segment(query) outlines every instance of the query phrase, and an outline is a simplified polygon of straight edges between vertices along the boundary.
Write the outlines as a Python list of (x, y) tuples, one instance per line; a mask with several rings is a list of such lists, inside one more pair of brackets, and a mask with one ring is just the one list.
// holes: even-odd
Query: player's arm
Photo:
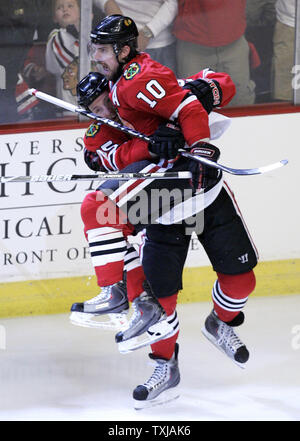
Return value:
[(148, 142), (136, 138), (128, 141), (122, 144), (116, 149), (115, 154), (115, 162), (119, 170), (120, 170), (133, 163), (144, 160), (149, 160), (153, 158), (153, 156), (149, 150), (148, 146)]
[[(231, 100), (235, 94), (236, 90), (235, 86), (230, 76), (225, 73), (216, 73), (210, 69), (206, 69), (184, 80), (178, 80), (178, 84), (185, 89), (189, 90), (192, 95), (196, 96), (198, 100), (207, 113), (208, 115), (213, 109), (213, 108), (225, 106)], [(153, 137), (157, 143), (153, 146), (148, 147), (159, 155), (170, 159), (176, 157), (176, 152), (184, 146), (183, 139), (178, 132), (175, 127), (171, 128), (170, 125), (161, 125), (156, 132)], [(187, 95), (185, 99), (189, 99)]]
[(101, 124), (93, 123), (88, 128), (84, 136), (84, 159), (89, 168), (95, 171), (113, 171), (118, 170), (117, 166), (115, 163), (113, 154), (119, 146), (121, 144), (129, 138), (117, 130)]
[(84, 137), (84, 158), (87, 165), (94, 171), (116, 171), (121, 169), (134, 162), (153, 158), (148, 148), (148, 143), (139, 139), (128, 139), (127, 136), (120, 132), (103, 125), (100, 126), (92, 124), (87, 131)]
[(63, 68), (59, 65), (59, 58), (55, 56), (55, 44), (59, 34), (59, 29), (55, 29), (50, 33), (46, 47), (45, 60), (45, 66), (48, 72), (52, 73), (52, 74), (56, 75), (62, 72)]
[(87, 166), (92, 170), (105, 172), (121, 170), (132, 163), (153, 158), (153, 156), (148, 148), (148, 143), (144, 141), (135, 139), (119, 145), (114, 144), (113, 148), (110, 151), (103, 153), (98, 149), (96, 152), (88, 150), (84, 147), (84, 159)]
[(185, 89), (187, 89), (196, 96), (208, 113), (210, 113), (213, 109), (226, 106), (233, 98), (236, 92), (235, 86), (231, 78), (228, 74), (222, 72), (218, 74), (210, 69), (205, 69), (186, 79), (177, 81)]
[(85, 148), (84, 148), (83, 154), (84, 152), (84, 160), (86, 164), (90, 169), (94, 171), (98, 171), (105, 172), (106, 170), (103, 165), (99, 156), (96, 152), (91, 151)]

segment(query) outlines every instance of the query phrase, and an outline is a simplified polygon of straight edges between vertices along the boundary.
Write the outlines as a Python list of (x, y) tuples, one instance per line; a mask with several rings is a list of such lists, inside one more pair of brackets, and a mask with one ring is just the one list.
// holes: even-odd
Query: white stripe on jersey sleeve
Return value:
[(173, 113), (170, 118), (171, 121), (173, 121), (177, 119), (180, 112), (185, 106), (194, 101), (198, 99), (197, 98), (195, 95), (191, 95), (185, 99), (181, 103)]

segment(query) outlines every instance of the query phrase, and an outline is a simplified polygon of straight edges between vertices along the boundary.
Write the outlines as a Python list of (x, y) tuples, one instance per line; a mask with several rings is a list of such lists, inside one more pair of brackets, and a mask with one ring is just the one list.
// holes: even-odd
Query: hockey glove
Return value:
[(97, 153), (95, 152), (90, 151), (85, 148), (84, 149), (84, 158), (85, 162), (90, 169), (94, 171), (105, 171), (104, 167), (102, 165), (99, 157)]
[[(201, 189), (205, 189), (209, 187), (213, 187), (219, 180), (222, 172), (218, 169), (210, 167), (197, 161), (191, 160), (190, 163), (190, 170), (192, 173), (192, 183), (194, 191), (198, 191)], [(209, 143), (204, 142), (200, 142), (192, 148), (190, 152), (192, 154), (206, 158), (215, 162), (217, 162), (220, 156), (220, 150), (215, 146)]]
[(172, 124), (168, 123), (165, 123), (160, 125), (153, 135), (149, 137), (155, 142), (153, 144), (149, 143), (148, 147), (150, 152), (154, 153), (161, 158), (169, 159), (173, 159), (178, 155), (178, 150), (184, 147), (185, 143), (184, 137), (178, 128)]
[(182, 87), (185, 89), (189, 89), (197, 98), (201, 103), (204, 108), (209, 115), (213, 108), (220, 106), (222, 99), (222, 90), (220, 86), (218, 81), (210, 79), (198, 79), (193, 81), (188, 82)]

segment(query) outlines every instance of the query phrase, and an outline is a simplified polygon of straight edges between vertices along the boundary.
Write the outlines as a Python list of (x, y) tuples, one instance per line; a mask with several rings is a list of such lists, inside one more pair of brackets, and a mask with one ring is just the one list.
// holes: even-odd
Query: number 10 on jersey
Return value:
[(137, 97), (139, 99), (141, 99), (147, 103), (153, 109), (156, 105), (158, 100), (162, 99), (166, 94), (165, 90), (163, 88), (159, 83), (157, 80), (150, 80), (146, 85), (146, 90), (157, 100), (152, 100), (148, 97), (142, 92), (138, 92)]

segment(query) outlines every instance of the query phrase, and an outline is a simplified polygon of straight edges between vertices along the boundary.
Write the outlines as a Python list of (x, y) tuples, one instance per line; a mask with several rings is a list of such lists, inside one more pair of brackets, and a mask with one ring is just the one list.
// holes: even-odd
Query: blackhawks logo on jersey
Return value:
[(124, 73), (124, 76), (126, 80), (131, 80), (135, 75), (139, 73), (140, 69), (140, 67), (138, 63), (134, 62), (135, 63), (130, 64), (128, 68)]
[(91, 124), (87, 130), (86, 133), (86, 137), (93, 137), (98, 133), (100, 129), (100, 125), (98, 124)]

